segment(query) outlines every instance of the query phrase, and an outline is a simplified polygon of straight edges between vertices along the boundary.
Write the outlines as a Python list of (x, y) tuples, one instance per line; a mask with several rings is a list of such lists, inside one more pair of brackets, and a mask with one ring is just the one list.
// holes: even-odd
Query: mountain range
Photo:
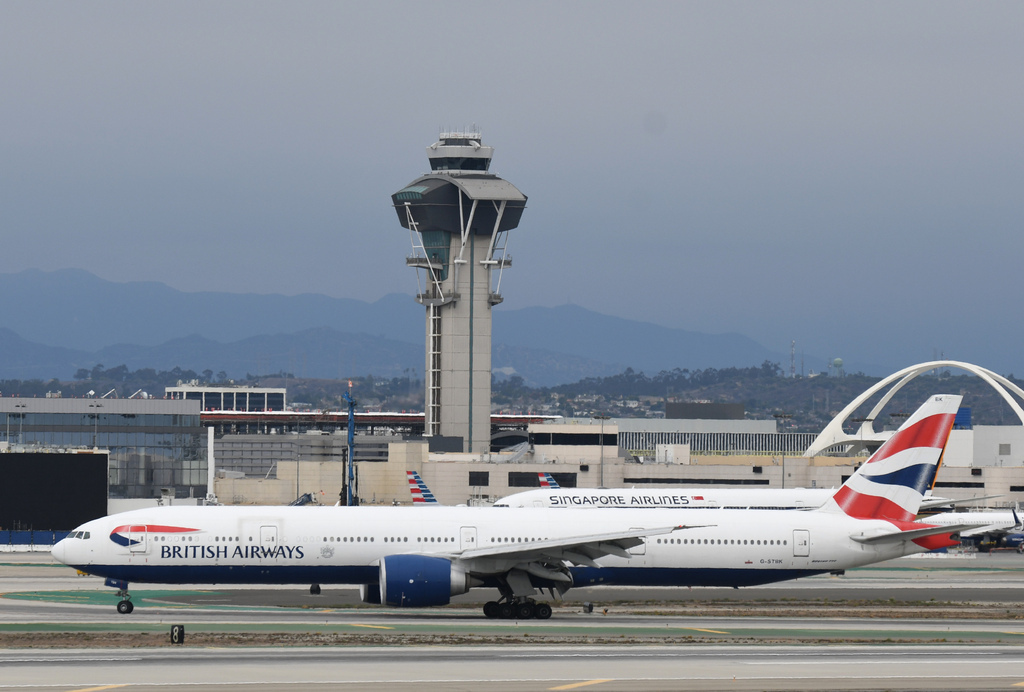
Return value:
[[(296, 295), (180, 291), (158, 282), (111, 283), (81, 269), (49, 271), (28, 270), (0, 275), (0, 379), (70, 379), (79, 368), (112, 367), (225, 371), (232, 378), (286, 371), (300, 377), (337, 378), (369, 374), (392, 377), (415, 372), (421, 376), (424, 359), (424, 311), (409, 295), (390, 294), (373, 303), (315, 294)], [(493, 310), (493, 368), (498, 376), (520, 375), (530, 386), (549, 386), (589, 377), (615, 374), (629, 368), (651, 374), (675, 368), (697, 369), (755, 366), (767, 360), (785, 365), (789, 359), (740, 334), (704, 334), (606, 315), (571, 305)], [(825, 366), (821, 359), (804, 359), (815, 370)]]

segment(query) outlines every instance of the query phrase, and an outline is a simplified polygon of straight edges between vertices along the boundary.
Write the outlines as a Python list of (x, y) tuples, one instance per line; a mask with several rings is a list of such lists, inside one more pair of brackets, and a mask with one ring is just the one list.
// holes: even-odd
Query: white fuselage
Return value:
[[(824, 511), (694, 510), (681, 517), (677, 510), (660, 510), (437, 507), (429, 511), (410, 507), (166, 507), (131, 511), (87, 522), (52, 550), (58, 560), (83, 571), (118, 580), (151, 583), (373, 583), (380, 558), (400, 554), (430, 555), (460, 561), (462, 552), (490, 548), (517, 550), (551, 541), (571, 541), (605, 533), (635, 529), (662, 529), (685, 523), (689, 527), (649, 537), (625, 556), (611, 555), (597, 559), (597, 567), (571, 567), (574, 585), (605, 583), (637, 585), (754, 585), (850, 568), (925, 550), (910, 541), (864, 544), (850, 537), (893, 532), (894, 526), (887, 521), (858, 519)], [(468, 572), (485, 576), (513, 568), (519, 557), (498, 554), (466, 561)]]
[(697, 489), (691, 487), (682, 489), (647, 489), (627, 488), (605, 489), (571, 488), (544, 488), (517, 493), (500, 499), (495, 507), (610, 508), (648, 509), (655, 508), (698, 509), (810, 509), (819, 507), (835, 494), (835, 489), (800, 488), (784, 489), (763, 488), (751, 489), (719, 488)]

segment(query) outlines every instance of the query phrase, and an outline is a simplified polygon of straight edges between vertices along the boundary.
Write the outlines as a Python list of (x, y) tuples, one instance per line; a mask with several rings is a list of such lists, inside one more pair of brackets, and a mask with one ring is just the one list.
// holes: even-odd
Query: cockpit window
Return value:
[(90, 532), (86, 531), (75, 531), (70, 534), (69, 537), (75, 539), (90, 539)]

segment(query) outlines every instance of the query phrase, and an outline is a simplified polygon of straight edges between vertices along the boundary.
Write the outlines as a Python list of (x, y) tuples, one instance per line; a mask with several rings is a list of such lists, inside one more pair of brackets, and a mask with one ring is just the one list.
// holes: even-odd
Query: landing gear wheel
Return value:
[(541, 620), (545, 620), (550, 618), (552, 614), (552, 608), (546, 603), (537, 603), (535, 609), (534, 618)]
[(532, 619), (535, 615), (535, 604), (529, 601), (525, 601), (515, 605), (515, 613), (516, 619), (525, 620)]
[(312, 584), (309, 591), (311, 595), (321, 595), (321, 588), (319, 584)]
[(494, 601), (488, 601), (483, 607), (483, 611), (485, 616), (490, 619), (497, 619), (500, 615), (500, 605)]
[(512, 619), (515, 613), (515, 610), (512, 604), (507, 602), (498, 604), (499, 609), (498, 611), (500, 619)]
[(117, 607), (117, 611), (121, 614), (129, 614), (133, 611), (134, 607), (132, 602), (128, 600), (123, 600), (118, 602)]

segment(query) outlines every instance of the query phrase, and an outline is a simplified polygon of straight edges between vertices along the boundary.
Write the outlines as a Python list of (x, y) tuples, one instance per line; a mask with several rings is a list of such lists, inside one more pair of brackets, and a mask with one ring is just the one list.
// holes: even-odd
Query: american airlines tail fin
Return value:
[(546, 472), (538, 472), (538, 476), (541, 488), (556, 489), (560, 488), (560, 486), (550, 473)]
[(920, 507), (926, 491), (931, 487), (939, 466), (962, 397), (954, 395), (936, 395), (929, 398), (847, 481), (822, 507), (822, 511), (844, 513), (852, 517), (864, 519), (882, 519), (897, 522), (913, 521)]
[(413, 471), (407, 471), (407, 476), (413, 504), (432, 503), (436, 504), (437, 500), (417, 472)]

